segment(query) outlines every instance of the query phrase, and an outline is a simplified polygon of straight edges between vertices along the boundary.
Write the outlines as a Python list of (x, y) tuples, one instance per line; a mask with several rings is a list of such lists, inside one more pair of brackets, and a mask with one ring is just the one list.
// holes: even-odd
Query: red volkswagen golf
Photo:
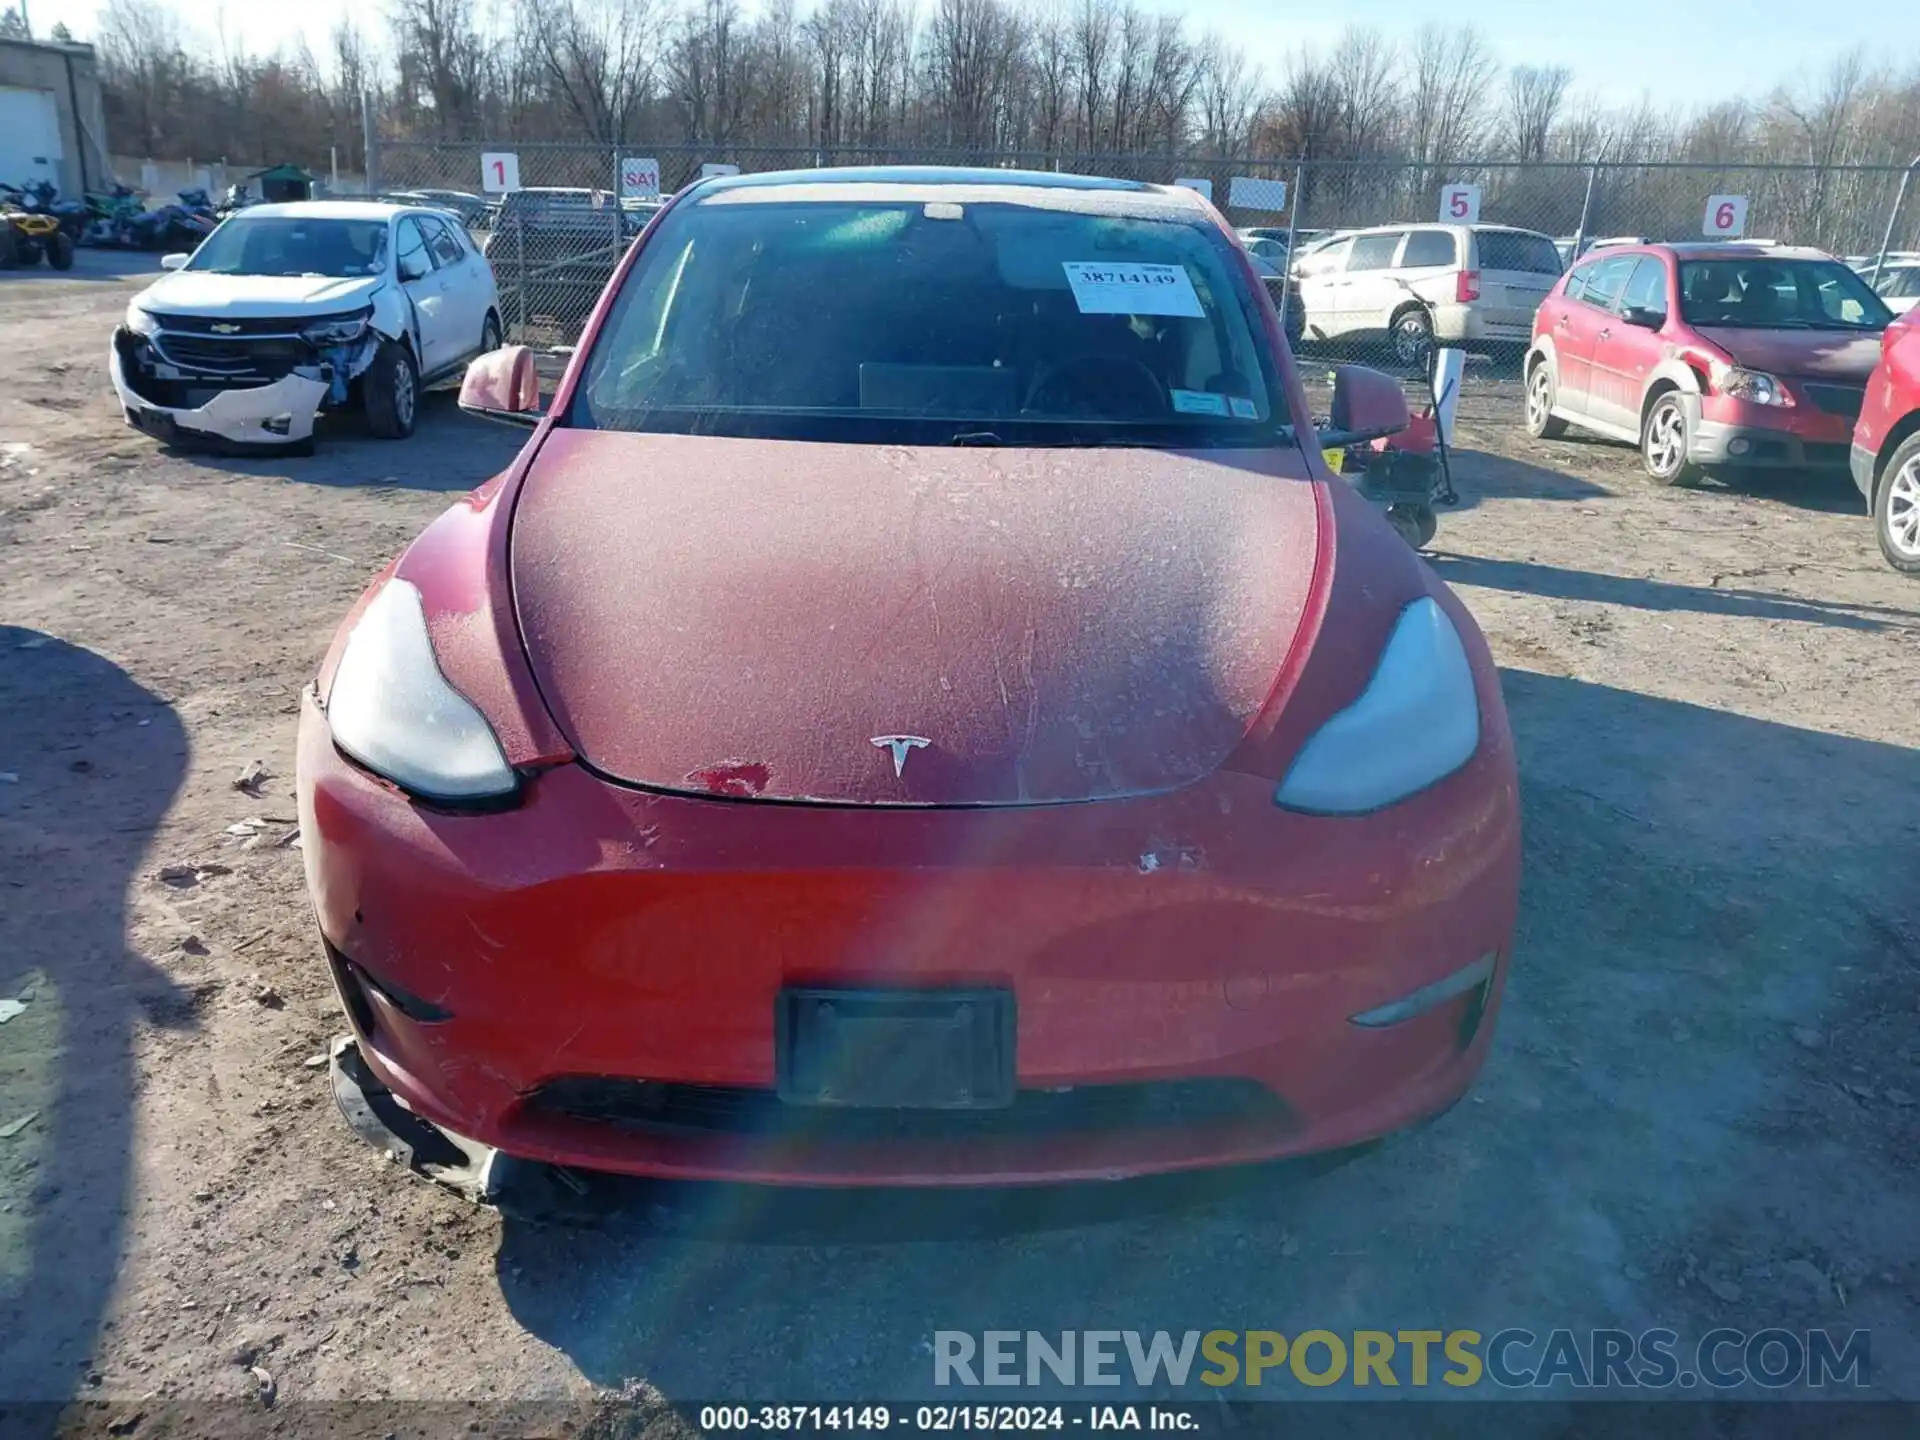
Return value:
[(1321, 446), (1405, 425), (1398, 385), (1363, 370), (1340, 376), (1333, 432), (1315, 434), (1270, 301), (1215, 211), (1186, 190), (1048, 175), (875, 169), (707, 180), (676, 197), (623, 262), (544, 412), (526, 351), (497, 351), (470, 371), (462, 403), (534, 427), (516, 463), (436, 521), (376, 580), (344, 623), (302, 708), (298, 777), (309, 891), (365, 1073), (426, 1121), (509, 1154), (590, 1170), (813, 1183), (999, 1183), (1129, 1175), (1342, 1148), (1429, 1117), (1460, 1098), (1487, 1054), (1513, 939), (1520, 849), (1515, 761), (1494, 665), (1466, 609), (1320, 459)]

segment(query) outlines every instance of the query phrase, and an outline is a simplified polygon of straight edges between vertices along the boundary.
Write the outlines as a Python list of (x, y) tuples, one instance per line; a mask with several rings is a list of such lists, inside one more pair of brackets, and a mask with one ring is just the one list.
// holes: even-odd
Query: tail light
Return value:
[(1464, 270), (1456, 274), (1456, 303), (1464, 303), (1480, 299), (1480, 273), (1476, 271)]

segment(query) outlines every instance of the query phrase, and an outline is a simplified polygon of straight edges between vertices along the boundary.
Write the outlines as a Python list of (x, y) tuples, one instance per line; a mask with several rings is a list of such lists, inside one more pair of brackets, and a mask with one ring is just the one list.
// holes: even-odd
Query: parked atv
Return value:
[(50, 180), (41, 177), (19, 187), (0, 181), (0, 208), (17, 209), (31, 213), (52, 215), (77, 246), (81, 241), (90, 217), (90, 208), (80, 201), (60, 200), (57, 186)]
[(15, 265), (31, 266), (39, 263), (43, 257), (52, 268), (64, 271), (73, 268), (75, 247), (72, 237), (63, 231), (58, 220), (50, 215), (32, 213), (9, 206), (0, 210), (0, 268), (10, 268)]

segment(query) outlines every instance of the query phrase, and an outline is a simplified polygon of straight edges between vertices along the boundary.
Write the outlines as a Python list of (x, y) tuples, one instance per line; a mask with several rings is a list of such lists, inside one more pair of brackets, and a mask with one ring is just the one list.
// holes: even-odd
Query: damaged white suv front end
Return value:
[(314, 201), (307, 204), (253, 207), (228, 221), (190, 257), (167, 257), (168, 274), (133, 299), (110, 344), (109, 373), (128, 423), (165, 441), (208, 441), (224, 447), (309, 447), (319, 411), (358, 405), (375, 435), (396, 439), (412, 432), (420, 390), (501, 341), (492, 271), (452, 216), (388, 205)]

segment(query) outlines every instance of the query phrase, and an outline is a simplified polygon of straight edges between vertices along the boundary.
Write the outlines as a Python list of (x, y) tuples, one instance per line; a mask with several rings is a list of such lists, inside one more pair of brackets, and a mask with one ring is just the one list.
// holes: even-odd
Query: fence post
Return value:
[(1292, 279), (1299, 213), (1304, 197), (1303, 183), (1304, 175), (1304, 162), (1296, 162), (1289, 211), (1287, 254), (1282, 264), (1282, 279), (1280, 303), (1278, 309), (1282, 337), (1286, 335), (1288, 307), (1291, 302)]
[(1598, 176), (1605, 162), (1605, 156), (1611, 144), (1611, 137), (1607, 137), (1589, 168), (1580, 218), (1575, 231), (1573, 249), (1568, 265), (1581, 257), (1589, 223), (1592, 203)]
[(379, 190), (378, 140), (374, 117), (373, 99), (370, 91), (363, 90), (361, 97), (361, 115), (363, 135), (363, 151), (366, 189), (369, 195), (377, 194)]
[(1902, 175), (1876, 260), (1870, 284), (1877, 290), (1892, 242), (1910, 181), (1916, 168), (1920, 168), (1920, 155), (1917, 155), (1908, 165)]

